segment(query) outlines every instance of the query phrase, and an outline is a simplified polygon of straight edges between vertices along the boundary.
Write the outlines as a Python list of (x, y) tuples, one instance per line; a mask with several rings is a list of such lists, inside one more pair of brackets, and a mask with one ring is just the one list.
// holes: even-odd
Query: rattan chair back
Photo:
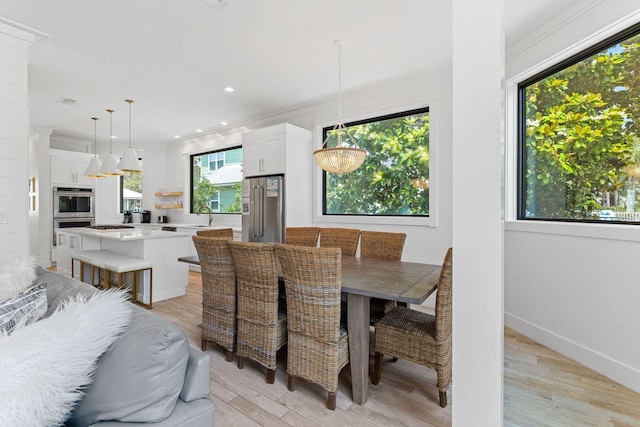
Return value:
[(320, 233), (320, 227), (286, 227), (285, 232), (285, 243), (289, 245), (303, 246), (310, 247), (317, 247), (318, 238)]
[(404, 247), (404, 242), (407, 237), (406, 233), (392, 233), (384, 231), (362, 231), (360, 234), (360, 257), (365, 258), (370, 258), (385, 259), (391, 261), (400, 261), (402, 258), (402, 251)]
[(328, 392), (327, 407), (335, 410), (339, 373), (349, 360), (348, 336), (345, 329), (340, 329), (341, 299), (341, 250), (337, 248), (315, 248), (276, 244), (276, 253), (281, 266), (286, 288), (288, 333), (288, 348), (287, 369), (289, 376), (288, 388), (293, 392), (296, 378), (301, 378), (318, 385)]
[(272, 243), (242, 242), (229, 241), (229, 245), (235, 266), (237, 281), (238, 304), (237, 317), (237, 340), (236, 353), (239, 368), (243, 368), (243, 358), (249, 358), (259, 363), (267, 368), (267, 383), (274, 383), (277, 351), (286, 343), (287, 332), (286, 323), (286, 316), (283, 311), (279, 309), (278, 291), (279, 287), (278, 276), (278, 266), (274, 248)]
[(320, 247), (329, 247), (340, 248), (342, 251), (342, 256), (355, 256), (357, 249), (360, 236), (360, 230), (348, 228), (321, 228), (320, 235)]
[(200, 262), (202, 278), (203, 318), (202, 327), (202, 347), (206, 350), (206, 343), (210, 341), (217, 343), (227, 351), (227, 360), (231, 361), (235, 350), (236, 334), (236, 311), (237, 305), (236, 276), (235, 269), (229, 246), (229, 239), (223, 238), (204, 237), (195, 235), (192, 238), (198, 254)]
[(435, 315), (436, 320), (435, 329), (435, 339), (438, 341), (444, 341), (450, 337), (452, 332), (452, 263), (453, 253), (452, 248), (449, 248), (445, 256), (441, 269), (437, 287)]
[(204, 237), (209, 237), (224, 238), (233, 239), (233, 228), (222, 228), (220, 229), (212, 229), (200, 230), (196, 231), (196, 235)]

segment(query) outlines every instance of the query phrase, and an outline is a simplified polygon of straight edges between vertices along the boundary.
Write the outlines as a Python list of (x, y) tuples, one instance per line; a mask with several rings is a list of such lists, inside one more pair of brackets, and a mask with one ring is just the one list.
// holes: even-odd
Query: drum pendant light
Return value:
[(115, 155), (112, 151), (112, 114), (115, 110), (109, 109), (105, 110), (109, 113), (110, 126), (109, 131), (109, 153), (102, 164), (101, 173), (107, 176), (119, 176), (124, 174), (117, 168), (118, 160)]
[(97, 154), (97, 122), (98, 118), (92, 116), (92, 120), (94, 121), (94, 138), (93, 142), (94, 146), (94, 156), (91, 160), (84, 173), (84, 177), (85, 176), (92, 178), (101, 178), (106, 176), (100, 173), (101, 168), (101, 164), (99, 158)]
[(143, 171), (138, 158), (136, 151), (132, 148), (131, 143), (131, 104), (135, 101), (128, 99), (124, 100), (129, 104), (129, 147), (125, 151), (117, 167), (120, 170), (124, 172), (142, 173)]

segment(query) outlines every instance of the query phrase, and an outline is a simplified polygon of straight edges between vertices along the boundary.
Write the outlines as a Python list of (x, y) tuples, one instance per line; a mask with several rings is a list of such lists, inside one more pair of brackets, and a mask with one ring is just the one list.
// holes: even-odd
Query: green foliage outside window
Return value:
[[(366, 150), (368, 154), (362, 166), (352, 172), (344, 174), (325, 173), (325, 214), (384, 216), (429, 216), (429, 118), (427, 108), (356, 123), (346, 123), (347, 128), (358, 146)], [(336, 146), (335, 138), (331, 133), (331, 128), (325, 128), (324, 134), (329, 136), (327, 147)]]
[(576, 63), (530, 83), (521, 84), (521, 100), (525, 117), (521, 117), (521, 149), (524, 157), (520, 169), (521, 189), (520, 218), (582, 220), (639, 220), (634, 216), (619, 212), (635, 212), (640, 160), (640, 140), (636, 135), (640, 117), (640, 35), (619, 41)]

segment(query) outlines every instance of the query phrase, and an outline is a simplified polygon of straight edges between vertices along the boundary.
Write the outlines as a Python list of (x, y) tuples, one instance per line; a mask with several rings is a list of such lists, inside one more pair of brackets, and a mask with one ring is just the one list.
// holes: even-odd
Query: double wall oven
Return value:
[(76, 227), (95, 226), (95, 203), (94, 190), (90, 188), (53, 187), (53, 245), (56, 246), (57, 242), (56, 235), (59, 229)]

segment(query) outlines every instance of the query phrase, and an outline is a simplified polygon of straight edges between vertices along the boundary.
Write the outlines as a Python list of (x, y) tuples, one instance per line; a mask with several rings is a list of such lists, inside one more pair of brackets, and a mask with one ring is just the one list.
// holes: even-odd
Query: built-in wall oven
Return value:
[(53, 246), (57, 246), (57, 232), (59, 229), (91, 226), (95, 225), (95, 221), (94, 206), (95, 202), (94, 197), (94, 190), (90, 188), (53, 187)]
[(90, 188), (81, 188), (53, 187), (53, 218), (94, 217), (94, 190)]

